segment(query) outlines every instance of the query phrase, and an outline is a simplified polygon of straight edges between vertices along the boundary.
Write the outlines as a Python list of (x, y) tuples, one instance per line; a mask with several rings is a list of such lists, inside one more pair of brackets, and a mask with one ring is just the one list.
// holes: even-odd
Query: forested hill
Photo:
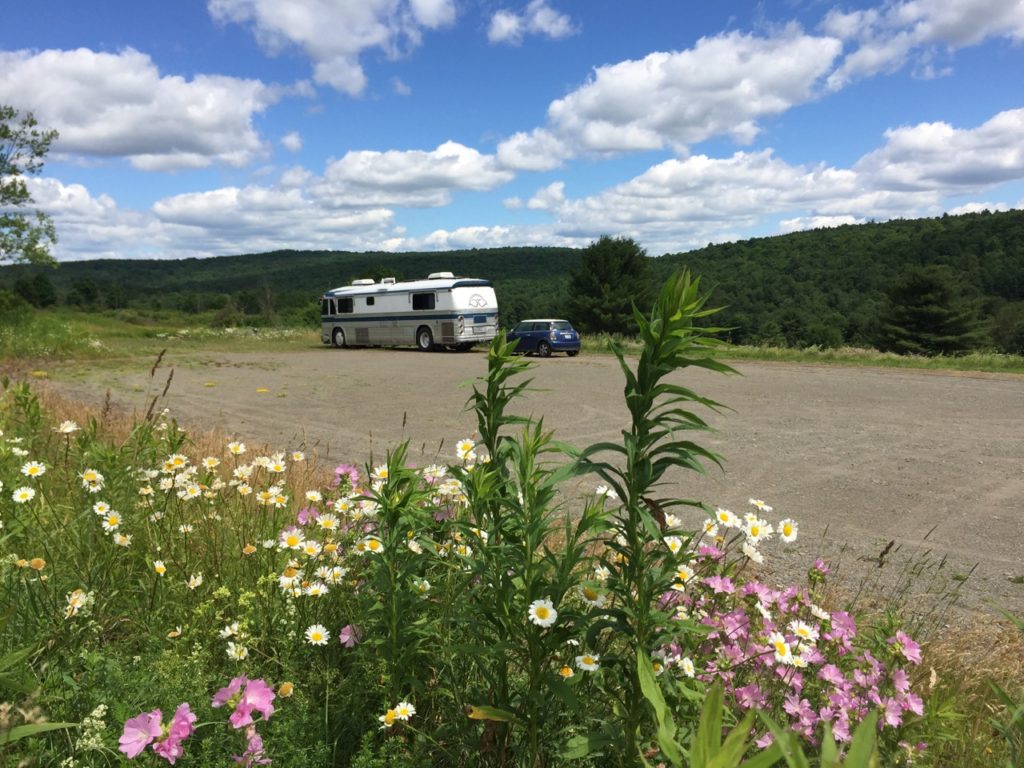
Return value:
[[(721, 323), (733, 327), (732, 340), (745, 343), (874, 345), (892, 287), (922, 265), (942, 265), (957, 300), (969, 304), (997, 347), (1009, 349), (1006, 340), (1016, 334), (1024, 341), (1024, 210), (852, 225), (716, 245), (689, 252), (650, 258), (650, 280), (659, 284), (670, 271), (684, 264), (703, 277), (705, 286), (714, 289), (712, 303), (726, 306)], [(493, 280), (507, 323), (526, 316), (565, 315), (570, 273), (581, 264), (582, 249), (530, 247), (415, 253), (308, 251), (285, 251), (203, 259), (131, 261), (109, 260), (64, 263), (56, 270), (19, 266), (0, 267), (0, 288), (10, 288), (38, 306), (61, 303), (100, 308), (168, 308), (194, 312), (220, 312), (218, 322), (252, 322), (303, 317), (315, 323), (315, 301), (323, 291), (361, 277), (417, 278), (438, 270)]]
[(983, 322), (1024, 322), (1024, 211), (1013, 211), (851, 225), (717, 245), (690, 252), (664, 256), (654, 261), (659, 277), (684, 264), (714, 287), (714, 303), (728, 305), (721, 317), (723, 324), (741, 329), (739, 340), (746, 342), (835, 345), (841, 343), (873, 345), (877, 331), (877, 321), (887, 307), (886, 293), (914, 267), (947, 265), (960, 298), (975, 305)]

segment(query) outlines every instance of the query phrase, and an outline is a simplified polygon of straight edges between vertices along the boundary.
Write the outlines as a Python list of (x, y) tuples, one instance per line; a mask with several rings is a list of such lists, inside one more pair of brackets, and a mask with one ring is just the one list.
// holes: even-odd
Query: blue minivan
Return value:
[(580, 337), (569, 321), (560, 319), (529, 319), (521, 321), (512, 331), (507, 333), (507, 340), (511, 342), (517, 340), (516, 353), (521, 354), (535, 353), (543, 357), (548, 357), (554, 352), (564, 352), (570, 357), (578, 355), (580, 348)]

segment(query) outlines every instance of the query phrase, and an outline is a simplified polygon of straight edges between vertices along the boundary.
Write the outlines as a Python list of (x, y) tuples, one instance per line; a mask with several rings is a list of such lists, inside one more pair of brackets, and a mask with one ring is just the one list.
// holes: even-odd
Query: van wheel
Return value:
[(537, 352), (539, 356), (547, 358), (551, 356), (552, 351), (550, 345), (545, 341), (539, 341), (537, 348)]
[(346, 341), (344, 331), (340, 328), (335, 328), (332, 335), (333, 345), (337, 348), (342, 348), (346, 347)]
[(432, 333), (430, 329), (424, 326), (419, 328), (416, 335), (417, 346), (419, 350), (425, 352), (434, 350), (434, 345)]

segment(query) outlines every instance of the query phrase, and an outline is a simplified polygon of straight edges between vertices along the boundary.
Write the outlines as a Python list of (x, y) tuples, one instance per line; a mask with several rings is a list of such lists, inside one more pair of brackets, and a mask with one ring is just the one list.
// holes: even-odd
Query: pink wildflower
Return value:
[(924, 712), (924, 704), (922, 698), (916, 694), (908, 692), (897, 696), (897, 700), (904, 711), (909, 711), (918, 716), (923, 716)]
[(735, 587), (729, 578), (721, 575), (716, 575), (704, 579), (705, 584), (712, 588), (715, 594), (731, 594), (735, 591)]
[(760, 709), (766, 706), (766, 698), (764, 694), (756, 683), (752, 683), (736, 689), (734, 693), (737, 703), (742, 709)]
[(162, 740), (154, 743), (152, 747), (153, 751), (173, 765), (179, 757), (183, 756), (184, 750), (180, 744), (195, 731), (194, 723), (198, 717), (191, 711), (188, 703), (183, 703), (177, 709), (168, 728), (167, 736)]
[(315, 520), (319, 517), (319, 513), (314, 507), (302, 507), (297, 514), (297, 522), (301, 525), (306, 525), (310, 520)]
[(147, 746), (162, 734), (162, 713), (160, 709), (155, 709), (150, 712), (141, 713), (125, 722), (123, 733), (119, 740), (119, 749), (129, 758), (133, 758), (140, 754)]
[(352, 648), (361, 640), (361, 632), (358, 627), (352, 624), (348, 624), (340, 631), (339, 638), (340, 643), (346, 648)]
[(332, 488), (337, 488), (341, 483), (343, 479), (348, 480), (350, 486), (354, 488), (358, 485), (360, 477), (359, 470), (356, 466), (343, 464), (335, 468), (335, 477), (331, 485)]
[(901, 726), (902, 718), (902, 709), (898, 701), (891, 698), (887, 698), (882, 701), (883, 707), (882, 716), (885, 724), (895, 727)]
[(894, 651), (902, 656), (915, 665), (921, 663), (921, 650), (919, 645), (911, 638), (902, 631), (897, 631), (894, 637), (888, 639), (887, 642), (894, 647)]
[(818, 572), (823, 575), (828, 575), (833, 571), (829, 566), (823, 559), (819, 557), (815, 561), (813, 565), (814, 570)]
[(268, 719), (274, 711), (272, 702), (275, 697), (273, 689), (262, 679), (249, 680), (243, 676), (234, 678), (228, 686), (219, 690), (212, 699), (212, 707), (220, 707), (226, 704), (233, 704), (235, 708), (229, 718), (230, 723), (234, 728), (238, 729), (253, 723), (252, 713), (256, 711), (262, 715), (264, 720)]
[(246, 727), (247, 748), (243, 754), (233, 756), (233, 759), (239, 764), (248, 768), (255, 765), (266, 765), (271, 763), (270, 759), (264, 757), (264, 749), (262, 739), (257, 732), (254, 723)]

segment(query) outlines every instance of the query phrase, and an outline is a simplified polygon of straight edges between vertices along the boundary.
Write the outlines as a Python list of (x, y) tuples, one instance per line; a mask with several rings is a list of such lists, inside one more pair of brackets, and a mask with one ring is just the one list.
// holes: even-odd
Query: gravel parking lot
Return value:
[[(678, 471), (658, 496), (695, 498), (745, 513), (751, 496), (772, 504), (775, 518), (792, 517), (800, 522), (800, 542), (771, 559), (784, 572), (804, 570), (818, 553), (838, 559), (848, 584), (883, 573), (889, 576), (873, 590), (896, 590), (910, 562), (934, 564), (908, 588), (911, 600), (936, 573), (940, 590), (959, 583), (967, 605), (986, 608), (1000, 606), (1021, 613), (1024, 600), (1024, 520), (1024, 377), (767, 363), (739, 363), (737, 377), (687, 371), (677, 375), (688, 386), (727, 405), (731, 410), (707, 415), (716, 432), (698, 440), (725, 456), (724, 471), (711, 467), (706, 477)], [(324, 461), (365, 461), (408, 439), (413, 460), (451, 459), (456, 439), (472, 434), (476, 419), (464, 409), (473, 381), (487, 371), (484, 352), (425, 354), (409, 350), (323, 348), (275, 355), (198, 353), (169, 360), (176, 370), (166, 403), (181, 422), (196, 428), (214, 428), (283, 450), (303, 446), (316, 450)], [(580, 446), (617, 438), (628, 417), (622, 398), (622, 373), (613, 357), (586, 355), (535, 360), (533, 391), (519, 403), (518, 411), (543, 418), (559, 439)], [(85, 379), (53, 382), (64, 394), (97, 402), (109, 388), (116, 405), (142, 410), (153, 384), (147, 368), (132, 372), (100, 371)], [(597, 481), (585, 479), (567, 492), (590, 492)], [(880, 570), (877, 557), (890, 540), (896, 541)]]

